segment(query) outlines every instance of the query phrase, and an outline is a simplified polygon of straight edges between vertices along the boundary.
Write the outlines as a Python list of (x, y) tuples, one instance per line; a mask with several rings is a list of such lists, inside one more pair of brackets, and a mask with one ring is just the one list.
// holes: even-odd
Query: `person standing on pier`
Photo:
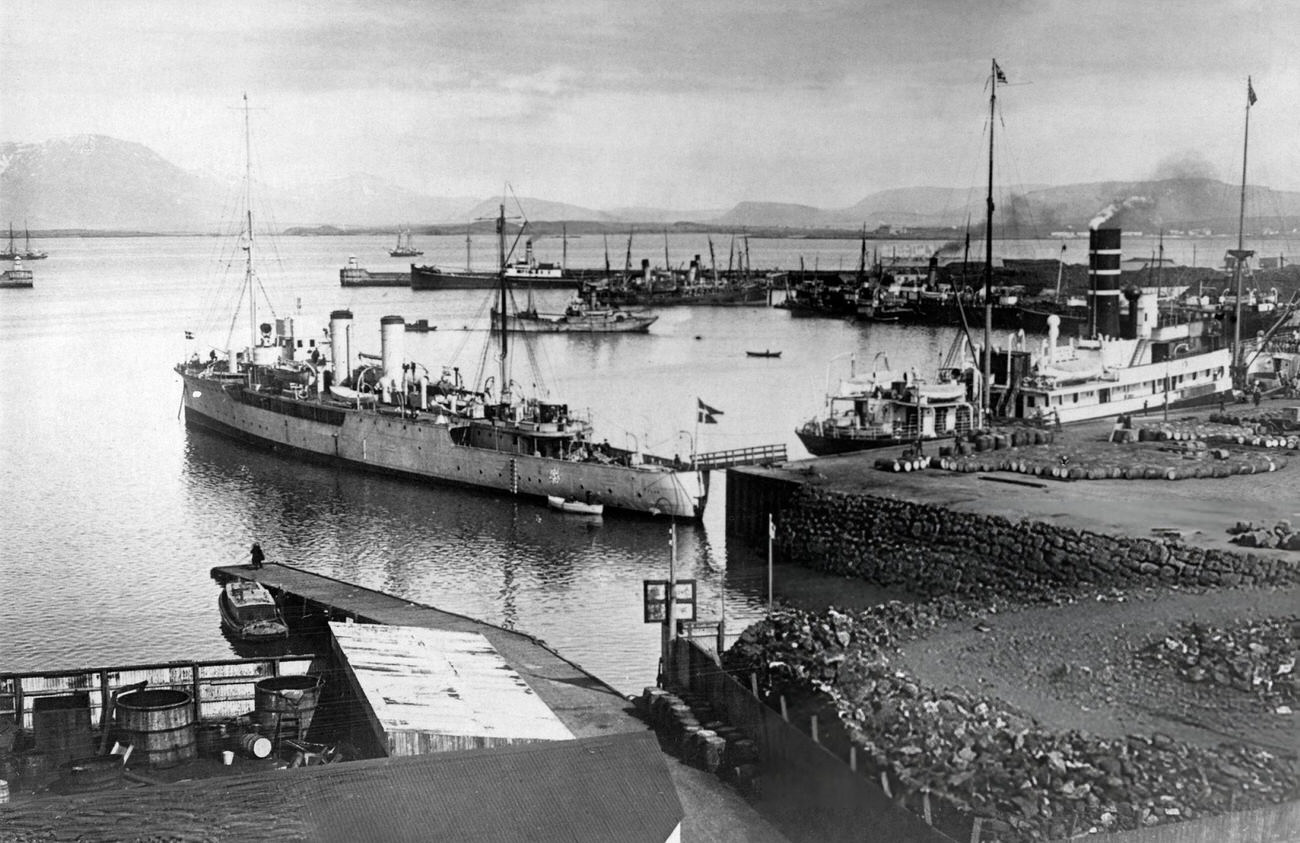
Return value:
[(251, 567), (255, 569), (259, 569), (263, 567), (264, 555), (259, 543), (255, 542), (252, 546), (250, 551), (251, 563)]

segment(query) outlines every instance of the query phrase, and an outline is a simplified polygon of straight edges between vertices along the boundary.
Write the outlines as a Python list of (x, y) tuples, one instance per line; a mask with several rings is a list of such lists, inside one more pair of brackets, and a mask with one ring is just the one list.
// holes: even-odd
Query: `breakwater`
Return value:
[(1300, 567), (1273, 554), (1231, 552), (1189, 545), (1175, 538), (1113, 535), (1061, 526), (1046, 520), (1012, 520), (1000, 516), (966, 512), (889, 496), (884, 488), (880, 494), (829, 489), (788, 479), (729, 473), (728, 499), (756, 503), (773, 513), (778, 525), (774, 550), (780, 560), (929, 597), (948, 594), (974, 597), (1002, 594), (1023, 596), (1084, 588), (1136, 587), (1162, 585), (1199, 586), (1267, 585), (1300, 582)]

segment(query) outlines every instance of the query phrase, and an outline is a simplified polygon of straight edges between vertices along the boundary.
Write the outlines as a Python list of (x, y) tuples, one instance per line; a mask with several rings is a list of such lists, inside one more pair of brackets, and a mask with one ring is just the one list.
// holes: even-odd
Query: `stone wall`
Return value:
[(997, 594), (1027, 595), (1083, 588), (1124, 588), (1156, 585), (1207, 586), (1261, 585), (1300, 582), (1300, 567), (1278, 555), (1237, 553), (1189, 546), (1176, 540), (1111, 536), (1058, 526), (1042, 521), (1016, 521), (889, 498), (830, 491), (803, 485), (782, 505), (776, 544), (783, 559), (805, 566), (927, 596), (950, 594), (980, 597)]

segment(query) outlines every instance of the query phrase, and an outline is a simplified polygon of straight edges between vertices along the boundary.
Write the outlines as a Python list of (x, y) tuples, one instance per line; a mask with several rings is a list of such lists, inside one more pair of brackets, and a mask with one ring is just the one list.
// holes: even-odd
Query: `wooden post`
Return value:
[(819, 744), (818, 723), (817, 717), (815, 714), (811, 716), (811, 736), (814, 742)]
[(193, 711), (193, 723), (198, 724), (202, 719), (202, 713), (200, 701), (200, 694), (199, 667), (197, 663), (192, 662), (190, 665), (191, 675), (191, 687)]
[(887, 771), (883, 769), (880, 774), (881, 786), (886, 796), (891, 799), (893, 798)]
[(928, 787), (922, 787), (922, 801), (923, 817), (927, 825), (933, 825), (932, 820), (930, 797), (930, 791)]
[(973, 821), (971, 830), (971, 834), (969, 843), (979, 843), (982, 833), (982, 817), (976, 816)]
[(853, 772), (857, 772), (858, 768), (857, 760), (856, 745), (850, 745), (850, 755), (849, 757), (850, 767)]
[(759, 698), (758, 683), (756, 674), (751, 672), (750, 677), (751, 692), (755, 698)]
[(788, 723), (789, 721), (786, 699), (782, 694), (780, 700), (780, 710), (782, 718)]

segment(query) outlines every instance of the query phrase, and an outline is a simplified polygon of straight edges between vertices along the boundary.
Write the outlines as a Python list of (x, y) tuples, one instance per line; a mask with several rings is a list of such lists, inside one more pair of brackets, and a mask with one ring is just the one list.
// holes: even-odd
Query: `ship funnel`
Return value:
[(389, 315), (381, 318), (381, 341), (382, 383), (385, 389), (402, 389), (405, 328), (403, 316)]
[(1119, 308), (1119, 290), (1121, 251), (1121, 230), (1113, 228), (1098, 228), (1089, 231), (1089, 270), (1090, 288), (1089, 295), (1092, 320), (1092, 332), (1094, 336), (1118, 337), (1120, 331)]
[(648, 288), (651, 283), (652, 278), (651, 274), (650, 263), (649, 259), (642, 259), (642, 273), (644, 281)]
[(1059, 339), (1060, 316), (1056, 314), (1050, 314), (1047, 318), (1048, 333), (1047, 354), (1047, 361), (1049, 365), (1054, 363), (1056, 347)]
[(1128, 317), (1124, 322), (1122, 339), (1137, 339), (1140, 321), (1140, 314), (1139, 301), (1142, 294), (1140, 289), (1136, 287), (1129, 287), (1122, 291), (1129, 307)]
[(331, 366), (333, 370), (335, 379), (338, 384), (344, 384), (350, 380), (351, 372), (350, 362), (352, 358), (350, 345), (353, 314), (347, 310), (337, 310), (331, 312), (329, 329), (331, 342)]

